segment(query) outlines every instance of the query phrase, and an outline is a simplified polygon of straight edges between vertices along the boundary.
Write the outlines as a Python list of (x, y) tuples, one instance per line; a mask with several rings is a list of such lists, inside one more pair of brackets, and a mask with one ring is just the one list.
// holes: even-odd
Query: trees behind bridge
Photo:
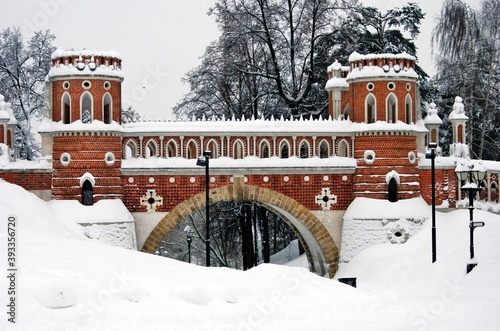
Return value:
[[(467, 137), (471, 157), (482, 159), (500, 160), (500, 146), (498, 142), (500, 134), (500, 0), (482, 0), (478, 9), (473, 9), (461, 0), (446, 0), (433, 33), (433, 43), (435, 55), (437, 62), (437, 74), (433, 81), (440, 95), (436, 102), (446, 115), (451, 112), (455, 96), (463, 96), (466, 114), (469, 118)], [(447, 134), (443, 138), (444, 146), (451, 143), (451, 129), (440, 131)]]
[[(210, 221), (211, 265), (246, 270), (261, 263), (269, 263), (271, 256), (285, 249), (297, 237), (288, 225), (278, 216), (265, 208), (250, 202), (239, 203), (231, 201), (221, 201), (210, 206)], [(188, 262), (188, 247), (184, 230), (188, 224), (193, 230), (193, 239), (191, 245), (191, 261), (196, 264), (205, 265), (206, 258), (205, 231), (205, 210), (199, 210), (181, 221), (178, 226), (165, 237), (157, 250), (157, 254)]]
[[(373, 7), (365, 7), (357, 0), (218, 0), (211, 11), (219, 25), (221, 36), (206, 49), (201, 65), (187, 73), (183, 81), (190, 85), (190, 92), (175, 106), (174, 113), (180, 118), (241, 118), (292, 117), (327, 116), (327, 95), (324, 88), (328, 78), (326, 69), (336, 59), (347, 65), (347, 58), (354, 51), (370, 53), (403, 52), (416, 56), (414, 40), (419, 33), (420, 21), (424, 16), (418, 5), (410, 3), (400, 8), (393, 8), (384, 13)], [(420, 70), (421, 77), (425, 78), (427, 74)]]

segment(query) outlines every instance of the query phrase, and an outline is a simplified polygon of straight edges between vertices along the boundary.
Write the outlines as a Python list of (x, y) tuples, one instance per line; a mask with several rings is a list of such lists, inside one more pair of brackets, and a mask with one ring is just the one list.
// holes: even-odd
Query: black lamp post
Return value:
[(476, 194), (484, 189), (480, 185), (484, 178), (486, 174), (485, 168), (481, 165), (477, 166), (475, 170), (473, 165), (468, 166), (463, 165), (459, 165), (455, 170), (459, 179), (462, 183), (466, 182), (468, 179), (468, 183), (465, 183), (460, 189), (463, 191), (467, 192), (469, 199), (469, 212), (470, 218), (469, 222), (470, 238), (470, 260), (467, 266), (467, 273), (473, 270), (476, 265), (477, 267), (477, 262), (474, 261), (474, 243), (473, 232), (476, 227), (482, 227), (486, 224), (483, 222), (474, 222), (473, 219), (474, 201)]
[(435, 162), (437, 143), (429, 143), (430, 152), (426, 153), (426, 158), (431, 160), (431, 180), (432, 202), (432, 234), (431, 232), (432, 238), (432, 263), (436, 262), (437, 257), (436, 248), (436, 224), (435, 219), (436, 221), (435, 214)]
[(211, 151), (205, 150), (203, 153), (204, 159), (200, 157), (197, 160), (196, 166), (205, 166), (205, 182), (206, 204), (205, 208), (206, 210), (206, 265), (208, 268), (210, 265), (210, 241), (209, 218), (209, 158), (211, 155)]
[(188, 248), (188, 263), (191, 263), (191, 246), (193, 230), (192, 229), (188, 224), (183, 231), (186, 233), (186, 237)]

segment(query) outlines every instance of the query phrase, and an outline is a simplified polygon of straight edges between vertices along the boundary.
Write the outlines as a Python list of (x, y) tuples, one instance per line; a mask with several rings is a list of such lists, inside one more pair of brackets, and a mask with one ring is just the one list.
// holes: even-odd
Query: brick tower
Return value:
[[(357, 162), (357, 174), (354, 181), (353, 197), (363, 197), (396, 201), (420, 196), (418, 161), (418, 146), (427, 131), (422, 125), (417, 125), (416, 105), (417, 107), (416, 89), (417, 75), (414, 69), (415, 58), (405, 53), (399, 54), (375, 54), (363, 55), (354, 52), (349, 59), (349, 68), (333, 64), (329, 69), (331, 78), (326, 87), (331, 102), (330, 113), (335, 117), (349, 118), (353, 123), (352, 136), (353, 134), (354, 157)], [(341, 81), (344, 75), (346, 85)]]
[(49, 117), (52, 121), (40, 130), (42, 137), (42, 156), (52, 156), (53, 166), (52, 193), (54, 199), (79, 200), (85, 205), (90, 205), (101, 199), (122, 198), (121, 175), (121, 85), (123, 78), (121, 67), (121, 57), (114, 52), (66, 51), (57, 50), (52, 56), (52, 66), (47, 78), (48, 85)]

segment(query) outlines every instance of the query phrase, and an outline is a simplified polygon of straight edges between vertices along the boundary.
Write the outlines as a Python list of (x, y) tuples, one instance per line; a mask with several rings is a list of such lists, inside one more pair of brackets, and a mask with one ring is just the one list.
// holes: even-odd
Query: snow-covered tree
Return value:
[[(222, 35), (206, 49), (201, 65), (188, 73), (183, 81), (191, 86), (191, 91), (174, 109), (176, 116), (187, 118), (235, 117), (258, 118), (301, 116), (327, 116), (327, 97), (324, 87), (328, 78), (326, 69), (335, 59), (346, 63), (348, 55), (355, 51), (363, 53), (404, 52), (416, 56), (416, 48), (413, 42), (419, 32), (419, 26), (423, 15), (418, 5), (412, 3), (382, 13), (376, 8), (363, 6), (356, 0), (343, 1), (339, 0), (256, 0), (219, 0), (211, 12), (215, 15)], [(420, 69), (419, 73), (424, 81), (427, 74)]]
[(32, 132), (32, 121), (42, 116), (45, 109), (45, 78), (50, 68), (51, 53), (56, 49), (51, 44), (56, 37), (48, 31), (36, 31), (26, 45), (19, 28), (7, 28), (0, 35), (0, 91), (11, 104), (18, 123), (15, 133), (15, 142), (20, 158), (32, 160), (39, 155), (40, 147)]
[[(323, 0), (218, 0), (211, 12), (215, 16), (222, 34), (220, 38), (207, 48), (201, 65), (188, 73), (184, 81), (191, 85), (191, 91), (174, 109), (175, 114), (180, 117), (190, 118), (194, 116), (201, 118), (241, 116), (267, 118), (271, 116), (289, 116), (312, 115), (317, 116), (326, 111), (327, 101), (324, 85), (318, 84), (315, 54), (318, 42), (323, 35), (331, 32), (340, 21), (337, 17), (339, 12), (357, 4), (356, 0), (345, 1)], [(321, 75), (326, 76), (326, 67), (322, 67)]]
[(434, 80), (440, 91), (443, 100), (440, 106), (449, 114), (455, 96), (459, 95), (464, 98), (466, 113), (469, 118), (467, 140), (470, 150), (470, 155), (477, 158), (500, 160), (500, 147), (497, 142), (500, 137), (500, 59), (500, 0), (482, 0), (480, 9), (476, 11), (461, 0), (445, 0), (436, 26), (433, 32), (433, 45), (437, 52), (437, 74)]
[(141, 116), (131, 105), (126, 108), (122, 108), (121, 117), (121, 119), (122, 123), (133, 123), (138, 122), (141, 120)]
[(90, 110), (88, 109), (84, 109), (82, 113), (82, 123), (84, 123), (88, 124), (92, 123), (92, 119)]

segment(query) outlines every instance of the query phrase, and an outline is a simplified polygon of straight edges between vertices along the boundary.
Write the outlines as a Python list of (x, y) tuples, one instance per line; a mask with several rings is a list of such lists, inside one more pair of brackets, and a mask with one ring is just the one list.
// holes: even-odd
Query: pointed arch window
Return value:
[(85, 180), (82, 186), (82, 204), (86, 206), (89, 206), (93, 205), (93, 186), (89, 179)]
[(338, 148), (338, 156), (341, 157), (349, 157), (349, 147), (348, 143), (344, 140), (343, 140), (339, 143)]
[(209, 151), (211, 151), (211, 158), (214, 159), (218, 157), (218, 146), (215, 140), (210, 140), (207, 146)]
[(146, 143), (145, 156), (146, 158), (155, 157), (157, 157), (157, 145), (155, 141), (153, 140), (149, 140), (147, 144)]
[(131, 141), (128, 141), (125, 147), (125, 159), (137, 158), (137, 147), (133, 140), (129, 140)]
[(343, 112), (343, 116), (345, 120), (349, 119), (350, 113), (350, 105), (348, 102), (345, 107)]
[(187, 146), (187, 150), (186, 151), (188, 160), (189, 159), (194, 159), (198, 157), (198, 151), (196, 143), (194, 141), (190, 141)]
[(310, 153), (309, 154), (310, 147), (309, 149), (309, 145), (307, 141), (303, 140), (300, 144), (300, 158), (308, 158)]
[(169, 158), (172, 157), (177, 157), (177, 145), (174, 140), (170, 140), (167, 144), (167, 155)]
[(110, 124), (112, 121), (113, 116), (112, 105), (112, 99), (110, 94), (108, 93), (106, 93), (103, 98), (103, 122), (106, 124)]
[(368, 123), (374, 123), (376, 120), (376, 100), (373, 94), (370, 94), (366, 97), (365, 102), (365, 122)]
[(324, 140), (320, 142), (319, 149), (319, 157), (322, 158), (328, 158), (329, 156), (329, 147), (328, 143)]
[(62, 102), (61, 107), (62, 105), (61, 114), (61, 120), (63, 124), (67, 124), (71, 123), (71, 99), (69, 94), (65, 92), (62, 98)]
[(410, 124), (413, 122), (412, 109), (412, 99), (410, 95), (409, 94), (406, 96), (405, 103), (405, 120), (406, 124)]
[(243, 157), (243, 145), (241, 141), (239, 140), (237, 140), (234, 145), (233, 150), (233, 158), (238, 159), (242, 159)]
[(266, 140), (263, 140), (260, 145), (260, 157), (263, 158), (269, 158), (270, 156), (270, 152), (269, 154), (270, 149), (269, 144)]
[(397, 114), (397, 100), (396, 96), (392, 93), (387, 97), (386, 106), (386, 121), (389, 123), (396, 123), (398, 117)]
[(81, 108), (80, 112), (81, 120), (84, 123), (91, 123), (93, 119), (93, 100), (92, 95), (88, 92), (82, 93), (80, 105), (81, 103)]
[(287, 141), (285, 140), (281, 143), (280, 148), (280, 158), (289, 158), (289, 146)]
[(398, 183), (397, 184), (397, 179), (393, 177), (393, 178), (390, 179), (388, 185), (388, 200), (391, 202), (397, 202), (398, 200), (398, 191), (397, 187)]

